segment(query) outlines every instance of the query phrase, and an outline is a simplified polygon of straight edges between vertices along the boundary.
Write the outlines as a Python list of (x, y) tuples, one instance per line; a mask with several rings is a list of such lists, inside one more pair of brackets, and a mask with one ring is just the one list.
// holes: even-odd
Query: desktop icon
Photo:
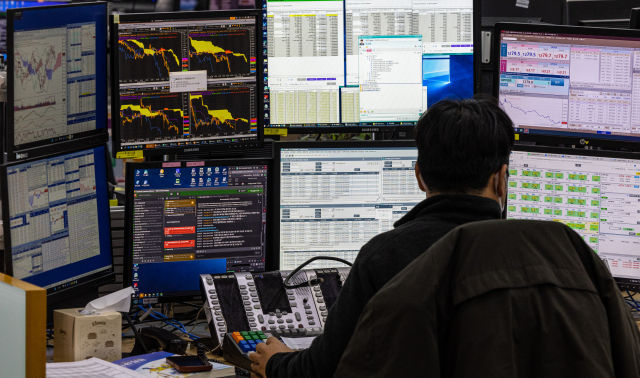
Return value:
[(164, 169), (161, 169), (160, 172), (160, 174), (164, 174)]
[(136, 185), (139, 185), (140, 183), (140, 182), (138, 179), (136, 182)]
[(148, 181), (146, 179), (143, 184), (144, 185), (148, 185)]

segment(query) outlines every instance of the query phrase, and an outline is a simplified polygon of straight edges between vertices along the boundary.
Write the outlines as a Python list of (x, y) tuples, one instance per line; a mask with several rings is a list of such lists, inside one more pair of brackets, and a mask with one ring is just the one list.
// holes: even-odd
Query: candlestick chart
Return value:
[(251, 31), (244, 29), (237, 30), (203, 31), (193, 32), (189, 33), (189, 62), (191, 71), (206, 70), (209, 77), (213, 77), (232, 74), (243, 75), (251, 73)]
[(185, 118), (185, 113), (182, 106), (182, 94), (178, 93), (151, 93), (153, 94), (135, 95), (120, 95), (121, 138), (126, 141), (150, 140), (157, 138), (177, 137), (183, 134), (183, 125)]
[(222, 133), (250, 133), (252, 121), (251, 112), (251, 91), (247, 88), (235, 88), (233, 89), (219, 89), (203, 92), (191, 93), (190, 98), (191, 116), (190, 133), (193, 135), (204, 135)]
[(138, 34), (120, 35), (118, 42), (119, 60), (120, 64), (119, 77), (119, 81), (124, 82), (131, 81), (168, 80), (170, 72), (177, 72), (182, 71), (181, 40), (179, 33), (136, 33)]

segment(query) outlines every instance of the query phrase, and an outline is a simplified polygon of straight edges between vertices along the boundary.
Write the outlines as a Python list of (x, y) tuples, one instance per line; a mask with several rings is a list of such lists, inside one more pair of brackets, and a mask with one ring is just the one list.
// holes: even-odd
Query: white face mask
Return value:
[(507, 188), (505, 188), (505, 196), (503, 201), (503, 198), (498, 194), (498, 190), (499, 176), (500, 172), (497, 172), (495, 178), (495, 194), (500, 200), (499, 199), (501, 209), (501, 213), (504, 212), (504, 209), (506, 205), (506, 201), (508, 196), (507, 192), (508, 190), (508, 176), (506, 173), (504, 178), (505, 180), (505, 184)]

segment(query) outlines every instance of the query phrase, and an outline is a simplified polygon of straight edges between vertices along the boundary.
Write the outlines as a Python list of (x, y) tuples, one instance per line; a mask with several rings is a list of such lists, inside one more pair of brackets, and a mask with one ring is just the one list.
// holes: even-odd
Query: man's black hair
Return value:
[(419, 154), (417, 162), (424, 182), (430, 191), (441, 192), (466, 193), (478, 192), (485, 188), (492, 174), (496, 173), (504, 164), (508, 164), (511, 151), (514, 144), (514, 131), (512, 121), (493, 98), (479, 97), (474, 99), (454, 100), (444, 100), (434, 104), (416, 125), (415, 138)]

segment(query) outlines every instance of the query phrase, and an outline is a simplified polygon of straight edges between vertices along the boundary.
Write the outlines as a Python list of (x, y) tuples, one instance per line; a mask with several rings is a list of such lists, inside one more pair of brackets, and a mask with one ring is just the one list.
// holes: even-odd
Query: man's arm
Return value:
[(323, 334), (315, 339), (309, 349), (292, 353), (282, 353), (288, 351), (282, 348), (282, 343), (270, 342), (251, 356), (258, 370), (265, 370), (267, 378), (293, 378), (302, 377), (309, 378), (332, 377), (337, 368), (340, 359), (350, 340), (359, 318), (369, 299), (374, 295), (377, 290), (369, 275), (370, 263), (366, 257), (370, 254), (364, 254), (364, 259), (357, 258), (341, 291), (338, 298), (329, 313)]

